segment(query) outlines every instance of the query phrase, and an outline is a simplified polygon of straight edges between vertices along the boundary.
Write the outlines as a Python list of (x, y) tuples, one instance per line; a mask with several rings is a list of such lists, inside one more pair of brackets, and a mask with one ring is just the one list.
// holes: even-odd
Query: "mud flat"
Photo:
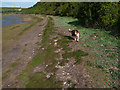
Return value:
[[(17, 24), (6, 26), (2, 28), (2, 39), (3, 43), (2, 44), (3, 48), (2, 52), (3, 52), (2, 64), (3, 80), (3, 87), (5, 87), (10, 86), (6, 84), (9, 83), (11, 83), (11, 81), (15, 81), (15, 76), (22, 71), (25, 66), (25, 64), (22, 64), (28, 62), (27, 60), (31, 59), (37, 52), (32, 53), (38, 48), (35, 44), (36, 42), (40, 42), (41, 37), (38, 37), (39, 33), (42, 33), (43, 28), (45, 23), (46, 23), (46, 19), (43, 20), (44, 17), (40, 16), (32, 15), (16, 15), (24, 20), (24, 22)], [(43, 22), (40, 21), (44, 20), (43, 21)], [(43, 26), (38, 26), (41, 25)], [(19, 60), (22, 59), (21, 61)], [(25, 59), (26, 61), (23, 60)], [(17, 66), (19, 67), (16, 67)]]

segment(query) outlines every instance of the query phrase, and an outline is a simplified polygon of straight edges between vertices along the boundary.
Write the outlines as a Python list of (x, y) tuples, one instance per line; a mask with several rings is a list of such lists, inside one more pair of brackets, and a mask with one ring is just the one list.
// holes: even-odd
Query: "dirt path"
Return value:
[[(10, 70), (9, 74), (8, 72), (7, 75), (3, 81), (3, 86), (4, 88), (11, 87), (9, 88), (16, 87), (13, 85), (16, 85), (14, 84), (18, 82), (14, 80), (17, 80), (15, 79), (17, 75), (19, 75), (25, 68), (28, 62), (32, 60), (31, 59), (37, 54), (37, 49), (40, 47), (35, 43), (40, 42), (41, 42), (42, 38), (42, 34), (45, 26), (46, 26), (47, 22), (47, 18), (49, 17), (45, 17), (43, 20), (35, 29), (25, 33), (17, 43), (15, 47), (10, 51), (8, 53), (4, 59), (3, 57), (2, 68), (3, 66), (3, 72), (7, 71), (5, 70)], [(18, 65), (13, 68), (12, 69), (11, 64), (14, 64), (12, 63), (17, 64), (18, 62)]]
[[(43, 31), (45, 27), (47, 24), (48, 20), (48, 16), (43, 19), (43, 20), (36, 28), (30, 31), (25, 33), (17, 43), (15, 47), (9, 52), (8, 53), (4, 59), (3, 57), (3, 72), (8, 71), (10, 71), (5, 75), (5, 79), (3, 81), (3, 87), (6, 88), (20, 88), (22, 83), (19, 83), (22, 81), (15, 78), (21, 74), (28, 64), (32, 59), (32, 58), (38, 54), (38, 50), (36, 50), (40, 48), (40, 44), (38, 47), (37, 43), (41, 43), (42, 39)], [(88, 85), (88, 83), (91, 81), (88, 81), (89, 75), (86, 74), (86, 71), (84, 67), (85, 58), (83, 56), (82, 61), (83, 61), (81, 64), (77, 65), (75, 63), (76, 61), (74, 57), (70, 57), (72, 58), (67, 58), (68, 61), (70, 61), (63, 66), (56, 65), (55, 67), (58, 67), (58, 69), (55, 74), (56, 81), (62, 81), (63, 83), (62, 87), (65, 88), (73, 87), (75, 85), (76, 88), (84, 88), (93, 87)], [(58, 27), (55, 23), (56, 32), (57, 33), (53, 35), (49, 38), (53, 38), (57, 37), (60, 39), (62, 39), (62, 37), (61, 37), (58, 35), (56, 35), (60, 33), (63, 34), (65, 36), (70, 36), (70, 33), (63, 27)], [(69, 43), (68, 47), (72, 48), (67, 52), (73, 52), (79, 50), (83, 50), (81, 51), (87, 52), (81, 45), (80, 47), (81, 43), (80, 45), (81, 42), (77, 42), (73, 41), (74, 42)], [(62, 62), (60, 61), (65, 59), (62, 56), (64, 52), (64, 50), (61, 50), (59, 53), (60, 57), (56, 58), (56, 59), (58, 62)], [(55, 20), (54, 16), (53, 18), (52, 16), (53, 20)], [(46, 75), (50, 73), (45, 72), (47, 73)], [(42, 68), (42, 66), (39, 67)], [(19, 84), (17, 84), (18, 82)], [(16, 65), (13, 65), (14, 64)]]
[[(55, 72), (56, 82), (61, 81), (63, 82), (62, 88), (70, 88), (75, 86), (77, 88), (86, 88), (90, 87), (89, 88), (93, 87), (92, 85), (88, 85), (88, 83), (92, 82), (89, 80), (87, 79), (89, 79), (89, 75), (87, 75), (86, 70), (84, 66), (85, 61), (86, 63), (86, 58), (84, 57), (81, 58), (82, 62), (81, 64), (74, 64), (76, 63), (76, 59), (74, 57), (68, 58), (67, 57), (68, 63), (64, 63), (66, 64), (62, 66), (58, 64), (61, 62), (62, 61), (66, 59), (63, 56), (63, 55), (65, 51), (64, 52), (63, 48), (61, 48), (59, 49), (58, 50), (60, 57), (56, 58), (56, 59), (58, 62), (59, 63), (54, 67), (59, 69)], [(63, 36), (68, 37), (68, 41), (70, 38), (69, 39), (70, 35), (70, 32), (69, 34), (68, 30), (63, 27), (57, 26), (55, 23), (54, 27), (56, 28), (56, 34), (55, 34), (51, 36), (50, 37), (50, 38), (54, 38), (58, 37), (59, 38), (55, 40), (57, 41), (61, 39), (63, 39), (63, 37), (59, 37), (61, 36), (57, 35), (61, 33)], [(86, 54), (87, 52), (87, 50), (83, 49), (85, 48), (81, 46), (81, 42), (77, 42), (73, 40), (72, 42), (68, 44), (68, 47), (72, 48), (71, 49), (67, 51), (70, 52), (74, 52), (80, 50), (85, 52)], [(53, 18), (54, 21), (56, 19), (52, 16), (50, 16)], [(57, 52), (56, 50), (55, 52)], [(59, 44), (58, 45), (59, 47)]]
[[(85, 57), (82, 57), (82, 63), (77, 65), (74, 63), (76, 63), (76, 59), (73, 57), (71, 58), (67, 58), (67, 59), (69, 62), (64, 65), (65, 66), (60, 67), (56, 73), (56, 80), (59, 81), (63, 81), (63, 87), (65, 88), (69, 88), (74, 86), (74, 84), (76, 88), (88, 88), (88, 87), (90, 88), (93, 87), (87, 84), (91, 81), (88, 80), (89, 76), (88, 74), (87, 76), (86, 70), (84, 66), (85, 61), (86, 61)], [(67, 52), (73, 52), (79, 50), (83, 50), (81, 51), (87, 52), (81, 45), (80, 47), (80, 42), (78, 42), (74, 41), (70, 43), (69, 42), (68, 47), (72, 48)], [(68, 30), (64, 29), (64, 27), (57, 27), (57, 33), (61, 33), (65, 36), (70, 36), (70, 32), (69, 34)], [(64, 61), (64, 58), (63, 59)]]
[[(61, 80), (59, 88), (96, 88), (98, 84), (93, 84), (95, 80), (98, 82), (97, 80), (102, 79), (98, 77), (100, 76), (100, 75), (96, 75), (96, 71), (90, 74), (89, 71), (94, 71), (95, 69), (89, 65), (86, 64), (91, 64), (86, 62), (94, 58), (94, 53), (90, 52), (89, 48), (86, 48), (82, 46), (82, 41), (77, 42), (73, 40), (70, 34), (66, 28), (61, 26), (57, 26), (55, 22), (52, 27), (48, 20), (54, 21), (55, 21), (55, 17), (48, 15), (48, 16), (43, 18), (43, 22), (39, 23), (37, 27), (25, 33), (20, 39), (17, 43), (15, 47), (10, 51), (8, 53), (4, 59), (3, 57), (3, 72), (7, 72), (7, 74), (3, 75), (5, 78), (3, 81), (3, 87), (6, 88), (22, 88), (20, 87), (24, 85), (22, 84), (26, 84), (27, 88), (29, 86), (37, 87), (35, 86), (42, 87), (54, 86), (52, 82), (56, 81), (55, 82), (54, 84), (59, 83)], [(33, 59), (34, 62), (39, 64), (32, 68), (29, 69), (32, 71), (28, 72), (24, 72), (24, 69), (25, 71), (27, 68), (28, 63)], [(42, 64), (35, 61), (38, 60), (33, 58), (33, 57), (39, 55), (41, 56), (39, 57), (43, 60)], [(15, 78), (23, 72), (24, 73), (22, 78)], [(95, 76), (99, 76), (95, 79), (91, 79), (94, 74), (95, 73)], [(33, 76), (39, 73), (40, 74), (40, 78)], [(101, 87), (106, 87), (108, 88), (110, 86), (103, 86), (104, 82), (102, 85), (101, 83)], [(46, 42), (41, 42), (43, 38), (43, 41), (45, 38)], [(87, 53), (89, 55), (82, 55), (83, 53)], [(51, 57), (52, 55), (54, 56), (55, 54), (59, 54), (54, 57)], [(55, 78), (50, 80), (51, 76)], [(77, 63), (78, 60), (80, 60), (80, 63)], [(101, 71), (99, 69), (98, 73), (100, 73)], [(27, 78), (25, 77), (29, 78), (27, 80), (23, 80)], [(51, 58), (43, 58), (44, 57), (49, 57)], [(51, 18), (48, 19), (48, 17), (53, 17), (50, 19)], [(61, 62), (65, 64), (61, 65)], [(43, 33), (45, 33), (44, 35), (43, 37)], [(65, 54), (69, 54), (68, 56)], [(101, 77), (103, 74), (101, 73)], [(66, 55), (66, 57), (63, 56)], [(40, 17), (42, 16), (37, 16)], [(45, 28), (46, 25), (46, 30)], [(45, 53), (48, 52), (50, 53)], [(80, 58), (75, 58), (78, 57)], [(38, 81), (41, 80), (40, 82)]]

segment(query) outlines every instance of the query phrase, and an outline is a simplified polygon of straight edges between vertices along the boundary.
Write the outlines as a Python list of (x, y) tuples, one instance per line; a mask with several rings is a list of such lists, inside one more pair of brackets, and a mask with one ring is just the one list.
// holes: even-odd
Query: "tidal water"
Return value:
[(3, 16), (1, 20), (0, 18), (0, 22), (2, 22), (2, 24), (0, 24), (0, 27), (2, 27), (15, 24), (22, 23), (23, 19), (19, 18), (18, 17), (13, 15), (14, 16), (11, 15), (9, 16)]

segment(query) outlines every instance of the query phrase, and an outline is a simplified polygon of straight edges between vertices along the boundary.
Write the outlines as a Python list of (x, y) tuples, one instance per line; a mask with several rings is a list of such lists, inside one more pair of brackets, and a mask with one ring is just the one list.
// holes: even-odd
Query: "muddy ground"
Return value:
[[(44, 20), (38, 24), (38, 26), (32, 30), (23, 35), (14, 47), (14, 48), (11, 49), (5, 56), (4, 58), (3, 56), (2, 64), (2, 68), (3, 72), (7, 70), (12, 66), (9, 66), (13, 63), (18, 62), (19, 59), (20, 66), (19, 64), (17, 67), (13, 68), (9, 74), (3, 82), (3, 87), (11, 87), (11, 85), (13, 85), (16, 81), (16, 76), (20, 74), (25, 68), (27, 64), (37, 53), (37, 49), (40, 48), (34, 43), (39, 42), (41, 42), (42, 38), (43, 31), (45, 26), (46, 26), (47, 22), (47, 18), (44, 18)], [(23, 52), (24, 50), (25, 47), (25, 52)]]
[[(18, 87), (19, 88), (21, 87), (20, 83), (17, 85), (14, 84), (21, 81), (18, 80), (20, 79), (16, 79), (17, 76), (22, 73), (23, 69), (24, 71), (27, 65), (32, 59), (34, 56), (38, 54), (37, 49), (41, 48), (39, 47), (41, 46), (36, 45), (36, 41), (37, 42), (41, 43), (43, 34), (44, 32), (45, 26), (47, 25), (48, 19), (49, 16), (46, 17), (44, 17), (42, 22), (39, 23), (34, 29), (29, 31), (22, 35), (19, 41), (17, 41), (17, 43), (3, 58), (3, 72), (7, 71), (11, 66), (12, 63), (19, 63), (16, 67), (11, 69), (11, 70), (5, 77), (5, 79), (3, 79), (3, 88), (14, 88)], [(74, 57), (70, 57), (72, 58), (67, 58), (68, 62), (67, 64), (66, 62), (64, 66), (60, 66), (59, 63), (54, 66), (59, 69), (55, 72), (55, 82), (62, 81), (62, 85), (59, 87), (67, 88), (71, 87), (70, 88), (74, 86), (76, 88), (92, 88), (95, 86), (88, 83), (92, 83), (92, 80), (89, 79), (90, 77), (86, 70), (85, 65), (86, 59), (89, 57), (82, 57), (82, 63), (80, 64), (75, 64), (76, 60)], [(68, 44), (68, 48), (69, 47), (72, 49), (67, 52), (73, 52), (79, 50), (81, 50), (87, 53), (91, 54), (88, 50), (81, 46), (81, 42), (75, 42), (73, 39), (72, 42)], [(33, 69), (33, 73), (40, 72), (45, 72), (46, 74), (47, 79), (48, 78), (54, 73), (46, 73), (45, 68), (47, 68), (46, 67), (45, 63), (42, 64)], [(64, 35), (64, 36), (68, 36), (68, 40), (72, 39), (70, 37), (69, 38), (70, 34), (64, 27), (59, 27), (54, 24), (55, 29), (56, 27), (56, 32), (57, 34), (60, 33)], [(64, 49), (63, 51), (62, 48), (59, 49), (54, 52), (59, 53), (60, 57), (59, 57), (55, 59), (59, 61), (58, 62), (65, 59), (62, 56), (63, 52), (64, 54)], [(58, 40), (62, 39), (61, 37), (57, 35), (52, 35), (54, 36), (50, 36), (51, 39), (57, 37), (59, 38), (55, 40), (55, 44)], [(55, 17), (52, 16), (53, 20), (55, 20)], [(57, 46), (59, 46), (58, 43)], [(40, 17), (42, 16), (37, 16)], [(3, 75), (4, 77), (4, 74)]]

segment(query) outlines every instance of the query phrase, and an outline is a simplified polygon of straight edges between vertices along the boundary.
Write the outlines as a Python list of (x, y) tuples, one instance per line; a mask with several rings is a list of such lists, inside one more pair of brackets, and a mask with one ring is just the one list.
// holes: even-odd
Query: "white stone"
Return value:
[(75, 67), (75, 65), (72, 66)]
[(62, 47), (61, 50), (63, 49)]
[(69, 73), (66, 74), (69, 75)]
[(8, 87), (10, 86), (9, 84)]
[(67, 82), (64, 82), (64, 86), (66, 83)]
[(54, 43), (54, 46), (58, 45), (56, 44), (58, 43)]
[(58, 68), (58, 66), (54, 66), (57, 68)]
[(50, 74), (53, 75), (53, 73)]
[(100, 45), (103, 46), (103, 44)]
[(62, 49), (58, 49), (59, 53), (61, 50)]
[(48, 78), (50, 78), (50, 75), (45, 76)]
[(55, 53), (58, 53), (60, 51), (56, 50)]
[(47, 64), (46, 67), (48, 66)]
[(41, 35), (43, 34), (39, 34), (39, 36)]
[(44, 48), (41, 49), (44, 50)]
[(56, 40), (58, 39), (54, 40), (55, 42), (59, 40)]

